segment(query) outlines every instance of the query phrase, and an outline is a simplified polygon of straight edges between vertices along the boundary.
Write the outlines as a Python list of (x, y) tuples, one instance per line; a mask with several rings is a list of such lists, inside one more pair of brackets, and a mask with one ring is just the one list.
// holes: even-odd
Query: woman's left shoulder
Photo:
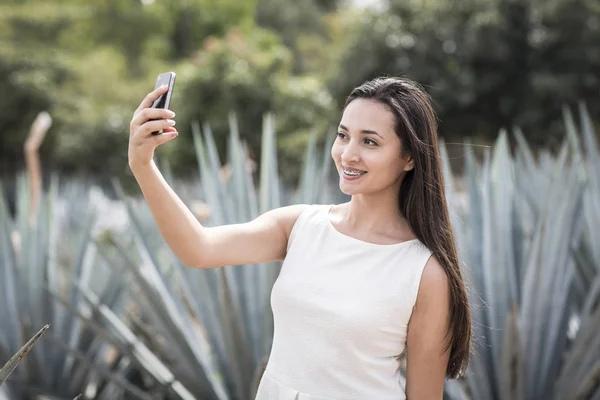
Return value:
[(449, 280), (445, 270), (437, 258), (432, 254), (424, 265), (417, 300), (417, 302), (433, 302), (439, 305), (440, 302), (445, 302), (448, 300), (450, 291), (449, 284)]

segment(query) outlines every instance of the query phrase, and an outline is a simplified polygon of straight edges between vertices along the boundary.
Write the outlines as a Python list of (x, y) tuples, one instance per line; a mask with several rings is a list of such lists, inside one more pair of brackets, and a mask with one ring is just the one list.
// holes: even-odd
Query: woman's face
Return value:
[(340, 177), (340, 190), (347, 195), (370, 194), (385, 191), (391, 189), (397, 193), (403, 177), (403, 172), (413, 168), (413, 160), (409, 157), (401, 157), (401, 142), (394, 130), (394, 115), (382, 104), (376, 101), (368, 99), (354, 99), (345, 109), (338, 130), (337, 137), (332, 147), (331, 154)]

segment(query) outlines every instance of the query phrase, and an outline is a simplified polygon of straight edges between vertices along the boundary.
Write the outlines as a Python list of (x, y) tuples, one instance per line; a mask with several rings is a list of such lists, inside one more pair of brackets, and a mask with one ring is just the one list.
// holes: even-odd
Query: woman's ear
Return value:
[(410, 156), (408, 156), (406, 160), (406, 163), (404, 167), (404, 171), (409, 171), (413, 169), (414, 167), (414, 159)]

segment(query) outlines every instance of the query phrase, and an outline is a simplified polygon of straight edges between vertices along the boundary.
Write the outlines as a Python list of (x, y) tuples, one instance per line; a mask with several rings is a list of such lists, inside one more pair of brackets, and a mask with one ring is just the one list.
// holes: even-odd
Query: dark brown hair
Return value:
[(386, 106), (395, 116), (395, 131), (400, 138), (404, 155), (410, 155), (414, 161), (414, 168), (406, 173), (400, 189), (399, 208), (401, 213), (407, 220), (419, 240), (427, 246), (442, 266), (448, 278), (450, 287), (450, 318), (448, 327), (446, 348), (451, 351), (446, 373), (447, 378), (455, 378), (464, 374), (469, 361), (471, 342), (471, 313), (466, 288), (460, 268), (459, 261), (445, 195), (444, 182), (438, 145), (437, 120), (428, 95), (413, 81), (403, 78), (382, 77), (369, 81), (354, 89), (346, 100), (344, 107), (357, 98), (376, 100)]

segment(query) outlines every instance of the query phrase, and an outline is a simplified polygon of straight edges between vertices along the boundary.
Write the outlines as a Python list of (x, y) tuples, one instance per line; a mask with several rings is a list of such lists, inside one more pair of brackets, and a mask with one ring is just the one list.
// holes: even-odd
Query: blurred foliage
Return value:
[(560, 141), (560, 111), (563, 104), (585, 99), (595, 120), (600, 116), (598, 93), (600, 85), (600, 48), (593, 43), (600, 43), (600, 4), (595, 0), (554, 0), (543, 2), (533, 2), (526, 0), (500, 0), (422, 1), (390, 0), (388, 10), (360, 13), (346, 21), (344, 33), (347, 38), (341, 61), (329, 84), (334, 96), (340, 100), (358, 83), (382, 74), (405, 75), (421, 83), (432, 96), (442, 123), (441, 131), (444, 136), (458, 138), (471, 135), (490, 143), (500, 127), (522, 126), (534, 147), (544, 144), (557, 145)]
[[(227, 120), (226, 116), (230, 111), (239, 112), (243, 138), (251, 145), (253, 153), (258, 153), (262, 114), (277, 110), (285, 123), (279, 127), (297, 142), (304, 143), (311, 126), (329, 116), (331, 102), (321, 78), (308, 75), (295, 75), (292, 57), (277, 35), (256, 26), (254, 21), (257, 4), (252, 2), (197, 0), (187, 2), (120, 0), (65, 0), (49, 2), (31, 1), (10, 1), (0, 6), (0, 88), (12, 96), (2, 96), (0, 115), (0, 130), (14, 135), (2, 135), (0, 155), (2, 173), (11, 172), (22, 166), (22, 146), (31, 122), (39, 110), (49, 110), (55, 123), (41, 152), (43, 161), (65, 172), (86, 172), (96, 175), (124, 176), (128, 173), (126, 157), (128, 123), (134, 110), (147, 92), (151, 90), (158, 72), (173, 70), (178, 73), (173, 108), (180, 112), (179, 131), (189, 132), (190, 121), (195, 118), (203, 122)], [(186, 137), (172, 154), (174, 168), (190, 169), (190, 152), (185, 147), (191, 143), (191, 137)], [(299, 161), (302, 152), (292, 146), (284, 155)], [(317, 10), (327, 10), (334, 6), (334, 2), (319, 1)]]
[(373, 9), (359, 9), (348, 0), (306, 0), (300, 3), (281, 0), (186, 0), (4, 0), (0, 6), (0, 91), (11, 94), (0, 99), (0, 175), (12, 174), (23, 166), (22, 146), (31, 123), (40, 110), (48, 110), (55, 121), (41, 150), (43, 163), (64, 173), (81, 172), (93, 175), (128, 177), (126, 157), (128, 124), (137, 105), (152, 88), (158, 72), (176, 71), (178, 75), (173, 103), (181, 136), (164, 150), (177, 173), (184, 175), (194, 171), (189, 122), (212, 123), (221, 157), (226, 157), (223, 122), (232, 111), (238, 115), (242, 140), (247, 143), (254, 158), (259, 158), (262, 114), (275, 112), (283, 180), (298, 179), (296, 169), (287, 167), (298, 164), (311, 132), (317, 132), (320, 143), (339, 117), (340, 104), (353, 87), (379, 74), (404, 75), (419, 81), (432, 96), (441, 120), (441, 134), (448, 140), (471, 136), (475, 142), (492, 142), (500, 127), (522, 126), (533, 148), (560, 143), (560, 106), (584, 99), (594, 121), (600, 120), (600, 47), (600, 4), (595, 0), (550, 0), (542, 3), (523, 0), (471, 0), (443, 2), (439, 0), (383, 0)]
[[(311, 127), (325, 129), (332, 101), (319, 80), (313, 77), (292, 75), (292, 59), (289, 51), (273, 33), (257, 28), (245, 33), (233, 29), (222, 39), (210, 38), (189, 64), (178, 66), (177, 96), (173, 100), (173, 108), (177, 115), (179, 130), (187, 133), (191, 120), (199, 120), (210, 124), (215, 133), (217, 143), (224, 157), (225, 141), (228, 130), (228, 113), (234, 112), (240, 122), (240, 133), (250, 147), (253, 159), (257, 160), (262, 130), (262, 114), (273, 110), (278, 117), (277, 130), (282, 136), (285, 159), (301, 160), (304, 146), (294, 142), (294, 137), (306, 138)], [(172, 165), (175, 170), (196, 164), (191, 135), (187, 134), (179, 137), (172, 149)]]
[[(295, 73), (305, 73), (311, 71), (308, 64), (309, 60), (302, 50), (301, 42), (309, 38), (317, 40), (324, 46), (323, 40), (328, 37), (328, 28), (325, 21), (322, 17), (324, 13), (335, 11), (339, 5), (340, 0), (312, 0), (300, 2), (290, 2), (286, 0), (259, 0), (256, 9), (256, 21), (258, 25), (272, 30), (282, 37), (283, 42), (292, 52), (294, 60), (293, 68)], [(319, 71), (312, 69), (313, 72)]]

